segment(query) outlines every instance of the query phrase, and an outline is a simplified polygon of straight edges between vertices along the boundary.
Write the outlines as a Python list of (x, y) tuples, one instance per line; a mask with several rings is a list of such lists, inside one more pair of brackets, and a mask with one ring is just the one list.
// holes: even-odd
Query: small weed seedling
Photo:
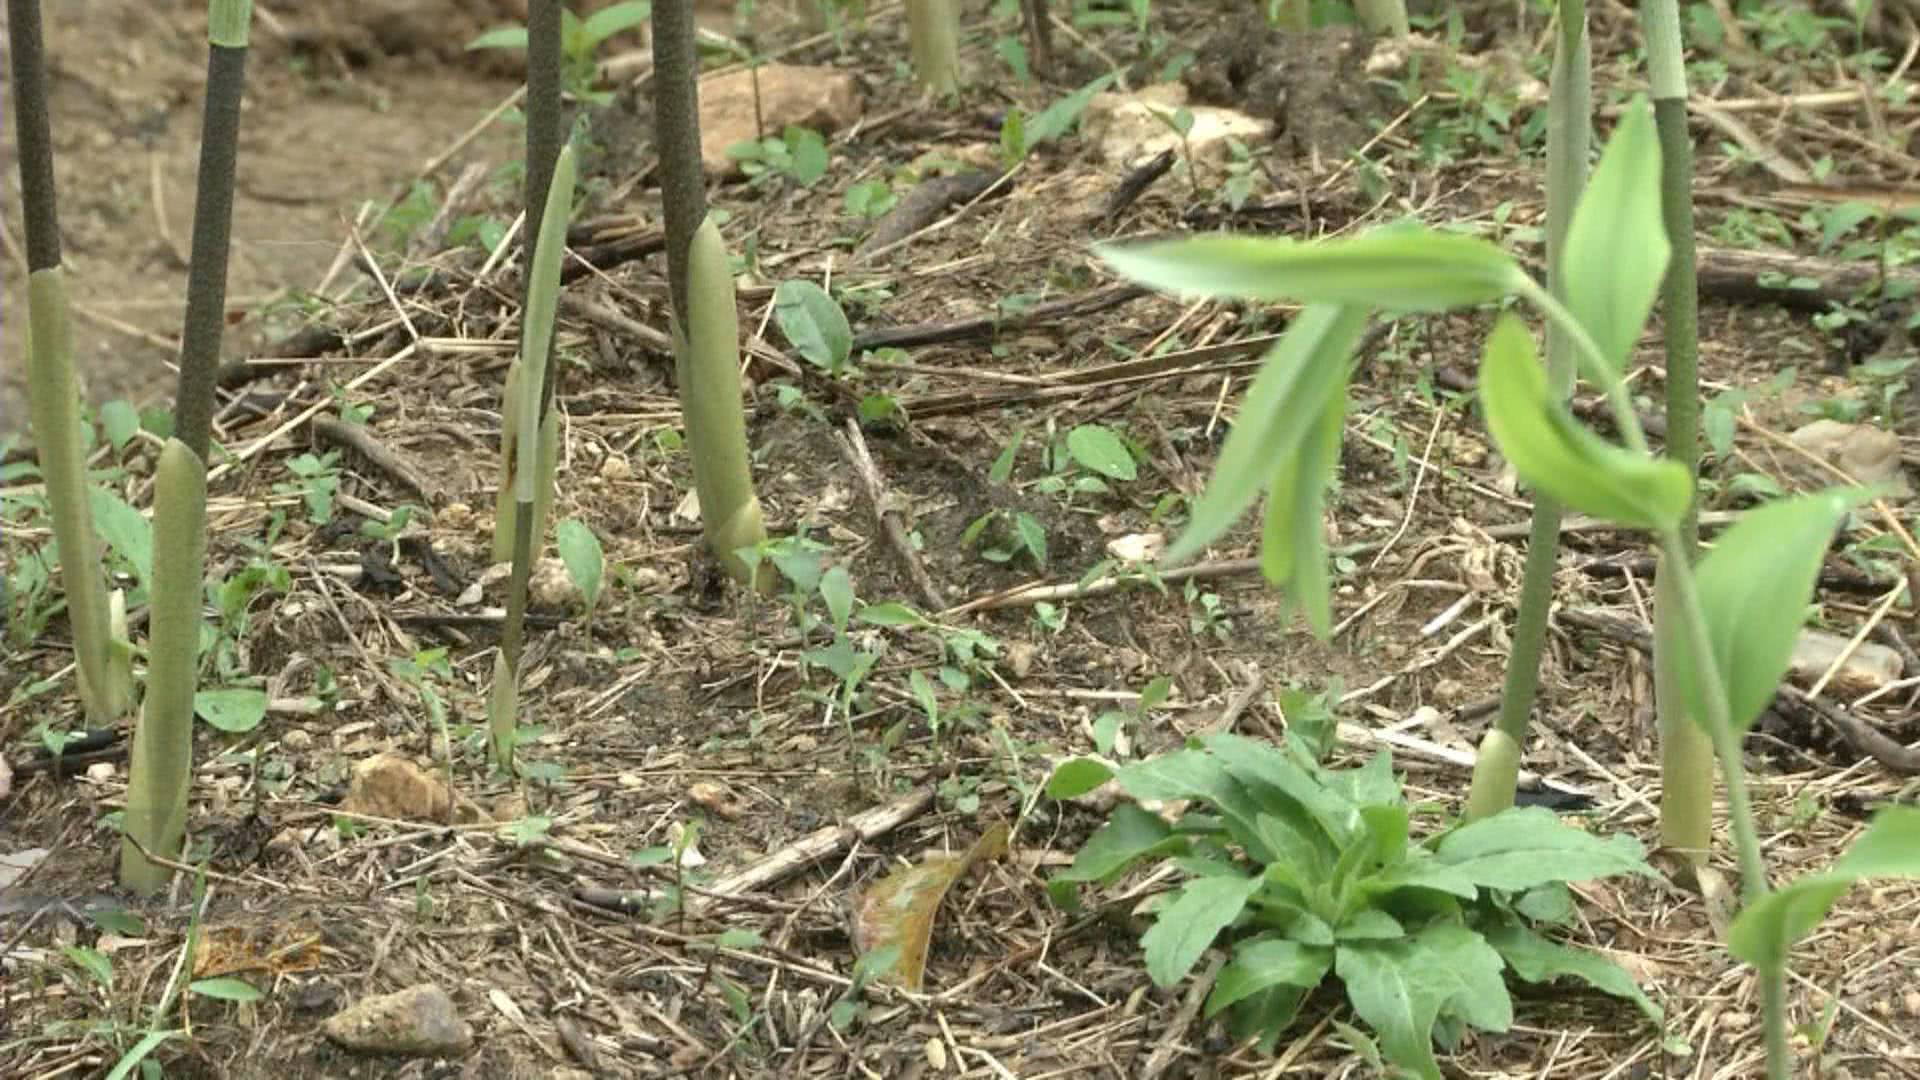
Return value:
[[(564, 8), (561, 15), (562, 82), (567, 92), (590, 105), (602, 106), (612, 101), (613, 93), (596, 89), (598, 63), (596, 55), (600, 46), (611, 37), (644, 24), (651, 16), (651, 4), (645, 0), (628, 0), (610, 5), (583, 20)], [(485, 32), (466, 45), (469, 50), (500, 49), (525, 51), (529, 42), (525, 26), (505, 26)]]

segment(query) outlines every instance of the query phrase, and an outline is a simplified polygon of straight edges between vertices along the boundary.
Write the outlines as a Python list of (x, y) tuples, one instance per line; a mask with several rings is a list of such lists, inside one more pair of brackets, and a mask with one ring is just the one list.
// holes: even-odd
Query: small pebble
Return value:
[(294, 728), (285, 733), (281, 740), (282, 746), (289, 750), (304, 750), (310, 748), (313, 743), (313, 735), (304, 729)]

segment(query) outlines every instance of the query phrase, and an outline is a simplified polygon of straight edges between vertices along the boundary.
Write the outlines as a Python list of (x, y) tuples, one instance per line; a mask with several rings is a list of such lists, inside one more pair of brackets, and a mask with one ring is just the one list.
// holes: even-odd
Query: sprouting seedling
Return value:
[(556, 531), (556, 547), (573, 583), (580, 591), (585, 601), (589, 626), (601, 590), (605, 566), (604, 553), (598, 538), (589, 525), (577, 519), (569, 519), (560, 523)]
[(191, 767), (206, 532), (206, 484), (216, 370), (224, 324), (232, 201), (251, 12), (250, 0), (212, 0), (209, 11), (209, 58), (190, 263), (172, 437), (166, 441), (155, 470), (153, 579), (149, 593), (149, 681), (130, 756), (128, 797), (119, 871), (122, 885), (148, 895), (165, 886), (172, 869), (150, 858), (178, 859), (184, 837)]
[(13, 73), (28, 281), (26, 344), (30, 419), (55, 536), (74, 647), (80, 695), (91, 727), (109, 727), (129, 708), (132, 698), (131, 673), (117, 662), (108, 596), (97, 559), (85, 556), (100, 549), (89, 505), (83, 446), (84, 435), (74, 374), (71, 327), (61, 253), (40, 7), (37, 0), (9, 3), (9, 41)]
[[(560, 265), (575, 184), (574, 152), (569, 145), (559, 152), (531, 265), (526, 307), (522, 316), (520, 357), (521, 375), (518, 398), (507, 405), (517, 409), (521, 432), (540, 428), (540, 396), (532, 391), (545, 378), (557, 308)], [(496, 656), (493, 687), (489, 700), (489, 729), (495, 763), (504, 770), (511, 770), (517, 714), (517, 686), (527, 590), (533, 558), (537, 492), (544, 486), (537, 441), (520, 439), (511, 474), (516, 516), (507, 615), (500, 652)]]
[(739, 376), (739, 328), (735, 288), (725, 245), (705, 205), (700, 150), (693, 14), (690, 0), (664, 0), (654, 12), (655, 109), (678, 386), (692, 458), (701, 517), (708, 548), (737, 580), (770, 589), (775, 583), (740, 560), (737, 553), (767, 538), (761, 508), (753, 487)]

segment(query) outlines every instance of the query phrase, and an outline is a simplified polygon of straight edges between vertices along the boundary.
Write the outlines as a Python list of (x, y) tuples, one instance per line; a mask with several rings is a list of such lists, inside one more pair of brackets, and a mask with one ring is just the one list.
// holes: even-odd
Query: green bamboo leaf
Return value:
[(1278, 470), (1289, 467), (1324, 417), (1328, 401), (1345, 380), (1349, 355), (1365, 324), (1365, 311), (1358, 306), (1312, 305), (1300, 312), (1271, 352), (1247, 393), (1206, 488), (1196, 504), (1187, 526), (1163, 559), (1169, 566), (1190, 559), (1231, 527)]
[[(1858, 489), (1836, 489), (1774, 502), (1746, 513), (1720, 536), (1696, 569), (1696, 585), (1719, 675), (1724, 685), (1730, 722), (1743, 734), (1771, 701), (1787, 670), (1827, 548), (1843, 516), (1869, 496)], [(1676, 632), (1669, 644), (1676, 659), (1671, 675), (1696, 723), (1708, 716), (1692, 642)]]
[(1328, 641), (1332, 628), (1330, 582), (1324, 524), (1326, 491), (1337, 468), (1347, 404), (1344, 382), (1325, 404), (1291, 463), (1276, 472), (1270, 486), (1261, 550), (1262, 572), (1269, 583), (1283, 590), (1289, 605), (1299, 610), (1316, 637)]
[(645, 0), (627, 0), (627, 2), (615, 3), (594, 13), (583, 21), (581, 28), (582, 39), (589, 45), (597, 45), (620, 32), (638, 27), (648, 21), (651, 15), (651, 4)]
[(1176, 893), (1172, 901), (1159, 909), (1151, 928), (1141, 937), (1148, 973), (1157, 986), (1168, 987), (1185, 977), (1219, 933), (1235, 920), (1263, 881), (1258, 877), (1242, 878), (1228, 873), (1191, 880)]
[(1675, 526), (1687, 508), (1693, 486), (1684, 465), (1638, 453), (1605, 442), (1574, 420), (1563, 405), (1551, 399), (1543, 370), (1537, 361), (1531, 336), (1516, 315), (1503, 314), (1488, 339), (1480, 373), (1480, 393), (1488, 427), (1499, 447), (1526, 483), (1570, 508), (1630, 526), (1659, 529)]
[(188, 987), (189, 991), (200, 996), (237, 1003), (247, 1003), (261, 1000), (264, 996), (261, 991), (242, 979), (227, 977), (217, 977), (193, 981)]
[(1743, 910), (1728, 929), (1728, 948), (1736, 957), (1763, 970), (1783, 964), (1791, 947), (1821, 922), (1834, 903), (1858, 881), (1870, 878), (1920, 878), (1920, 808), (1894, 806), (1879, 810), (1867, 829), (1829, 872), (1806, 876), (1779, 890), (1768, 893)]
[(519, 26), (503, 26), (484, 32), (466, 45), (466, 50), (505, 49), (523, 49), (527, 47), (528, 38), (526, 28)]
[(1568, 307), (1593, 338), (1609, 367), (1607, 371), (1590, 373), (1606, 385), (1620, 377), (1625, 360), (1644, 327), (1662, 283), (1671, 251), (1661, 216), (1661, 151), (1646, 101), (1636, 100), (1622, 116), (1574, 213), (1561, 262), (1565, 275)]
[(1347, 239), (1308, 242), (1221, 234), (1134, 245), (1100, 245), (1095, 252), (1121, 275), (1162, 290), (1220, 298), (1352, 305), (1401, 312), (1436, 312), (1494, 301), (1525, 288), (1530, 282), (1523, 268), (1509, 255), (1484, 239), (1412, 226), (1395, 226)]

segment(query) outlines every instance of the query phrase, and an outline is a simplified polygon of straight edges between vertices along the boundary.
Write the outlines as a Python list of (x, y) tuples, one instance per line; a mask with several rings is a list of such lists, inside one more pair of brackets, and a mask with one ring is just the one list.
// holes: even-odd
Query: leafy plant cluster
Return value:
[(1384, 751), (1356, 769), (1330, 767), (1305, 740), (1289, 739), (1278, 746), (1228, 733), (1191, 740), (1184, 749), (1126, 766), (1087, 756), (1059, 765), (1047, 786), (1052, 798), (1073, 798), (1113, 779), (1133, 800), (1189, 804), (1171, 822), (1136, 803), (1122, 804), (1048, 886), (1058, 902), (1074, 911), (1082, 884), (1110, 884), (1143, 862), (1165, 860), (1181, 870), (1185, 882), (1151, 903), (1152, 925), (1141, 938), (1148, 975), (1162, 988), (1182, 981), (1216, 942), (1229, 954), (1205, 1002), (1205, 1017), (1225, 1016), (1235, 1039), (1253, 1039), (1269, 1053), (1307, 997), (1332, 976), (1386, 1059), (1424, 1078), (1439, 1078), (1432, 1047), (1456, 1047), (1468, 1027), (1505, 1032), (1514, 1018), (1504, 975), (1535, 983), (1570, 977), (1632, 1002), (1656, 1022), (1662, 1013), (1625, 972), (1598, 954), (1566, 945), (1539, 929), (1571, 927), (1576, 912), (1567, 884), (1624, 874), (1652, 875), (1637, 841), (1626, 836), (1603, 837), (1562, 822), (1544, 808), (1516, 808), (1414, 840), (1415, 815)]

